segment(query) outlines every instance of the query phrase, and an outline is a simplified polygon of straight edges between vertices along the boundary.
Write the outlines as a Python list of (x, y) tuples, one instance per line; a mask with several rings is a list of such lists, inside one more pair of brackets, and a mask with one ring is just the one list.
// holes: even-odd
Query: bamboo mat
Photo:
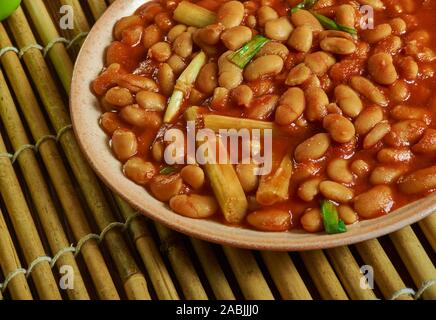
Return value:
[[(416, 224), (384, 237), (347, 247), (297, 253), (256, 252), (215, 245), (181, 235), (153, 222), (138, 214), (118, 197), (108, 191), (96, 177), (79, 151), (71, 126), (68, 110), (68, 96), (74, 59), (87, 32), (98, 17), (105, 11), (110, 1), (98, 0), (23, 0), (21, 7), (7, 20), (0, 24), (0, 193), (0, 299), (286, 299), (436, 299), (435, 251), (436, 247), (436, 213)], [(61, 4), (74, 7), (74, 30), (64, 32), (58, 28)], [(360, 268), (365, 265), (372, 267), (374, 276), (374, 289), (362, 289), (362, 274)]]

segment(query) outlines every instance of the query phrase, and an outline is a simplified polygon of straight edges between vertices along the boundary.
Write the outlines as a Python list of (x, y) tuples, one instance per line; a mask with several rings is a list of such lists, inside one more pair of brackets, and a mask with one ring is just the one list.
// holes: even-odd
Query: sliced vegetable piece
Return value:
[(309, 9), (315, 5), (315, 3), (319, 0), (304, 0), (291, 9), (291, 13), (294, 13), (301, 9)]
[(174, 167), (170, 166), (166, 166), (162, 168), (161, 167), (160, 174), (165, 175), (169, 175), (176, 172), (178, 170)]
[(174, 20), (189, 26), (193, 26), (199, 28), (205, 27), (212, 24), (216, 22), (216, 14), (213, 12), (195, 4), (187, 1), (182, 1), (177, 7), (174, 12), (173, 16)]
[(344, 221), (340, 220), (336, 208), (332, 202), (327, 200), (323, 200), (321, 203), (321, 210), (325, 231), (329, 234), (333, 234), (347, 232), (346, 227)]
[(164, 118), (164, 123), (170, 123), (175, 120), (176, 116), (180, 113), (180, 109), (183, 103), (185, 92), (189, 91), (192, 86), (195, 82), (202, 67), (206, 64), (207, 58), (205, 53), (202, 51), (196, 55), (191, 62), (187, 67), (182, 73), (178, 79), (176, 83), (175, 88), (169, 102)]
[(260, 35), (256, 35), (247, 43), (234, 53), (228, 56), (229, 61), (230, 61), (242, 69), (247, 65), (266, 43), (270, 41), (269, 39)]
[(247, 129), (251, 130), (253, 129), (257, 129), (261, 130), (261, 134), (264, 134), (265, 130), (271, 130), (273, 136), (283, 136), (282, 131), (273, 122), (256, 120), (226, 116), (212, 114), (210, 115), (205, 115), (203, 119), (205, 127), (213, 130), (213, 131), (218, 133), (220, 129), (237, 129), (235, 130), (243, 129)]

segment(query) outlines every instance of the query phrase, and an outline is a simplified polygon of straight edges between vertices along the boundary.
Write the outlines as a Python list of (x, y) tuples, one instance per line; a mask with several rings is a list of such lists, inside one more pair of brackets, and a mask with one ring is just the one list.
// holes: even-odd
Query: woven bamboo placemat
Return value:
[[(181, 235), (149, 220), (137, 213), (99, 182), (80, 152), (72, 130), (68, 110), (68, 96), (74, 60), (82, 42), (92, 25), (112, 1), (96, 0), (23, 0), (21, 7), (7, 20), (0, 24), (0, 226), (0, 299), (255, 299), (436, 299), (436, 272), (434, 267), (436, 243), (436, 213), (416, 224), (384, 237), (347, 247), (295, 253), (256, 252), (215, 245)], [(60, 9), (64, 4), (74, 8), (74, 30), (59, 29)], [(369, 279), (374, 278), (373, 290), (363, 276), (365, 270)]]

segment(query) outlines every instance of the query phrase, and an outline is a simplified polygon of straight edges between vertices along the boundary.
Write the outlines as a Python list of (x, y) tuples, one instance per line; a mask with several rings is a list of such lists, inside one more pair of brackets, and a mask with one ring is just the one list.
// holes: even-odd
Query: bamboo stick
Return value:
[(435, 252), (436, 250), (436, 213), (434, 213), (429, 216), (423, 220), (419, 222), (418, 223), (425, 236), (429, 242)]
[[(73, 132), (67, 130), (60, 139), (60, 143), (87, 202), (101, 231), (111, 223), (115, 222), (115, 219), (101, 189), (98, 180), (81, 153), (77, 152), (79, 148)], [(23, 58), (33, 79), (54, 128), (58, 133), (71, 123), (67, 110), (59, 93), (41, 53), (37, 50), (28, 50)], [(150, 297), (145, 279), (135, 262), (123, 237), (119, 230), (111, 229), (106, 235), (105, 240), (125, 287), (126, 291), (132, 294), (141, 293), (143, 294), (128, 296), (132, 299), (149, 299)], [(22, 10), (18, 9), (8, 20), (10, 27), (20, 48), (25, 47), (36, 42)], [(128, 288), (131, 286), (137, 286), (137, 288)]]
[[(22, 267), (18, 256), (12, 239), (2, 213), (0, 209), (0, 265), (3, 272), (6, 276), (17, 270)], [(33, 298), (25, 276), (25, 274), (21, 273), (14, 277), (9, 283), (7, 288), (10, 292), (11, 296), (14, 300), (32, 300)], [(0, 292), (1, 295), (1, 289)]]
[(349, 300), (342, 286), (333, 270), (324, 254), (322, 250), (315, 250), (313, 251), (308, 251), (300, 252), (300, 255), (314, 283), (322, 298), (328, 300)]
[[(28, 267), (36, 259), (46, 255), (44, 248), (40, 239), (33, 219), (21, 189), (20, 184), (16, 176), (11, 163), (9, 159), (4, 157), (0, 157), (0, 191), (10, 216), (16, 234), (26, 260)], [(49, 264), (47, 261), (43, 261), (33, 269), (31, 274), (40, 298), (46, 300), (60, 300), (61, 298), (57, 285)], [(6, 153), (7, 150), (4, 144), (3, 139), (0, 134), (0, 153)]]
[(203, 269), (211, 287), (216, 299), (221, 300), (235, 300), (235, 297), (231, 288), (221, 267), (217, 258), (213, 252), (210, 244), (208, 243), (194, 238), (190, 238), (191, 243), (199, 259)]
[(273, 295), (253, 255), (250, 251), (224, 246), (223, 247), (224, 252), (232, 268), (245, 299), (250, 300), (274, 300)]
[(88, 4), (95, 20), (99, 20), (98, 19), (104, 12), (107, 8), (107, 6), (104, 0), (88, 0)]
[(288, 253), (265, 251), (261, 251), (262, 258), (268, 269), (271, 276), (283, 299), (290, 300), (311, 300), (312, 298)]
[[(17, 159), (33, 200), (37, 212), (48, 240), (52, 253), (55, 254), (70, 245), (61, 223), (56, 209), (35, 156), (33, 150), (27, 149), (21, 153)], [(16, 110), (12, 96), (11, 96), (2, 72), (0, 70), (0, 92), (2, 92), (2, 98), (0, 101), (0, 114), (12, 145), (16, 153), (24, 145), (30, 144), (19, 116)], [(71, 299), (88, 300), (89, 296), (79, 269), (72, 252), (64, 253), (59, 259), (57, 263), (58, 267), (65, 265), (71, 266), (74, 272), (74, 284), (73, 289), (66, 291)]]
[(140, 255), (159, 299), (164, 300), (178, 300), (179, 296), (163, 260), (147, 225), (143, 217), (134, 218), (136, 213), (133, 209), (124, 202), (119, 196), (115, 196), (115, 200), (125, 220), (133, 219), (129, 227), (133, 240)]
[[(42, 2), (42, 0), (24, 0), (23, 3), (31, 17), (37, 31), (40, 36), (44, 46), (47, 46), (52, 40), (60, 38), (60, 37), (45, 6)], [(69, 59), (68, 53), (63, 43), (55, 43), (48, 53), (48, 55), (52, 61), (55, 68), (58, 72), (61, 81), (65, 88), (69, 88), (71, 84), (71, 78), (66, 75), (69, 74), (73, 71), (73, 65)], [(23, 13), (21, 7), (18, 10), (18, 16)]]
[[(425, 281), (436, 279), (436, 269), (410, 226), (393, 233), (389, 236), (412, 278), (417, 288), (421, 287)], [(433, 285), (424, 292), (422, 296), (425, 299), (432, 300), (436, 299), (436, 286)]]
[(332, 263), (334, 268), (347, 292), (349, 297), (354, 300), (375, 300), (376, 296), (371, 288), (365, 289), (360, 287), (360, 279), (362, 276), (360, 269), (358, 265), (350, 251), (347, 246), (338, 247), (327, 250), (327, 253)]
[(207, 300), (208, 298), (200, 279), (189, 257), (189, 255), (185, 247), (181, 241), (180, 235), (155, 222), (155, 226), (162, 244), (162, 250), (166, 253), (181, 287), (184, 295), (184, 298), (190, 300)]
[[(374, 270), (374, 280), (386, 299), (388, 299), (392, 297), (394, 293), (406, 287), (397, 271), (377, 239), (373, 239), (355, 245), (360, 255), (366, 264), (372, 266)], [(412, 300), (411, 296), (403, 295), (398, 298), (400, 300)]]
[[(65, 213), (76, 240), (77, 241), (84, 237), (92, 232), (91, 228), (88, 223), (81, 203), (59, 152), (55, 141), (48, 139), (41, 143), (39, 147), (39, 151)], [(19, 104), (35, 141), (39, 141), (42, 138), (51, 134), (46, 123), (38, 102), (24, 70), (21, 65), (17, 55), (13, 52), (7, 52), (1, 59), (4, 70), (14, 91)], [(105, 262), (95, 240), (91, 240), (82, 245), (81, 252), (97, 291), (99, 297), (104, 300), (111, 299), (120, 299)], [(0, 47), (6, 47), (12, 45), (3, 26), (0, 23)]]

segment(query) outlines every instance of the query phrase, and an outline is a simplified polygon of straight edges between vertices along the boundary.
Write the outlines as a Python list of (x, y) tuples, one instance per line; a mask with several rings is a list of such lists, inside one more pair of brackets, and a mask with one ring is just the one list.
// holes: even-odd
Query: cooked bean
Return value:
[(399, 187), (400, 191), (406, 194), (417, 194), (429, 191), (436, 188), (436, 166), (432, 166), (427, 168), (418, 170), (412, 173), (407, 176), (399, 183)]
[(171, 28), (168, 33), (167, 36), (168, 41), (171, 43), (181, 34), (187, 30), (187, 26), (182, 24), (180, 24)]
[(248, 109), (246, 113), (246, 116), (251, 119), (266, 120), (273, 113), (277, 106), (279, 101), (279, 95), (268, 94), (263, 96), (257, 97), (253, 99), (253, 106)]
[(232, 28), (228, 29), (221, 34), (221, 39), (224, 45), (230, 50), (236, 50), (243, 46), (246, 43), (252, 38), (252, 33), (251, 29), (245, 26), (237, 26)]
[(196, 39), (202, 43), (210, 46), (214, 46), (217, 45), (220, 40), (222, 34), (225, 29), (224, 25), (220, 24), (212, 24), (200, 29), (196, 32)]
[(123, 120), (132, 125), (141, 128), (159, 128), (162, 123), (161, 117), (158, 112), (151, 111), (147, 111), (139, 106), (137, 105), (131, 105), (127, 106), (121, 110), (120, 115)]
[(183, 182), (179, 174), (175, 174), (171, 175), (155, 175), (149, 184), (151, 191), (155, 198), (161, 201), (166, 202), (170, 200), (173, 197), (179, 194), (182, 190), (183, 186)]
[(257, 20), (255, 16), (253, 15), (248, 15), (246, 21), (246, 25), (250, 28), (254, 29), (257, 25)]
[(310, 87), (305, 91), (306, 103), (307, 104), (305, 112), (306, 118), (310, 121), (322, 120), (327, 114), (327, 111), (326, 107), (329, 103), (328, 97), (324, 90), (318, 87)]
[(401, 38), (397, 36), (391, 35), (384, 39), (379, 42), (376, 46), (373, 51), (374, 54), (383, 52), (393, 56), (399, 53), (399, 52), (402, 48), (402, 42)]
[(375, 185), (386, 184), (384, 185), (395, 183), (400, 177), (400, 176), (408, 169), (403, 166), (397, 166), (379, 166), (374, 168), (370, 176), (370, 180), (371, 184)]
[(428, 45), (430, 41), (431, 37), (428, 31), (424, 30), (415, 30), (407, 35), (406, 38), (406, 42), (413, 42), (418, 44), (419, 45)]
[(211, 62), (203, 66), (197, 78), (196, 85), (198, 89), (204, 93), (209, 95), (212, 94), (215, 88), (218, 87), (218, 67), (216, 63)]
[(116, 129), (112, 136), (112, 149), (116, 156), (120, 161), (126, 161), (137, 153), (138, 145), (137, 140), (135, 135), (132, 131), (125, 129)]
[(336, 87), (334, 91), (336, 100), (338, 105), (345, 114), (353, 118), (358, 116), (363, 109), (363, 105), (359, 96), (353, 89), (346, 85), (341, 84)]
[(136, 100), (139, 105), (143, 108), (154, 111), (163, 111), (166, 107), (166, 101), (167, 101), (166, 97), (160, 94), (154, 92), (146, 91), (140, 91), (136, 96)]
[(208, 96), (195, 88), (191, 88), (188, 101), (188, 104), (191, 105), (197, 106), (198, 105), (202, 105), (202, 104), (207, 97)]
[(324, 156), (324, 155), (330, 146), (330, 139), (327, 133), (319, 133), (306, 140), (297, 146), (295, 150), (294, 157), (297, 162), (303, 162), (311, 160), (316, 160)]
[(143, 35), (144, 29), (141, 25), (137, 25), (139, 26), (133, 26), (123, 30), (122, 34), (122, 38), (121, 42), (129, 46), (134, 46), (138, 45), (141, 41)]
[(364, 139), (363, 144), (363, 148), (366, 149), (370, 149), (383, 139), (385, 135), (389, 133), (391, 128), (389, 123), (383, 121), (379, 123), (373, 128), (371, 130), (366, 136)]
[(330, 114), (325, 116), (323, 120), (323, 125), (325, 129), (329, 132), (333, 140), (339, 143), (345, 143), (349, 142), (354, 138), (355, 134), (355, 129), (351, 121), (350, 121), (345, 117), (341, 115), (337, 114)]
[(352, 189), (349, 188), (343, 185), (336, 182), (330, 181), (324, 181), (320, 183), (319, 188), (321, 194), (328, 199), (331, 200), (341, 203), (346, 203), (353, 199), (354, 194)]
[(146, 185), (153, 177), (156, 173), (156, 170), (154, 166), (151, 162), (147, 162), (139, 157), (131, 157), (125, 164), (123, 168), (125, 175), (136, 183), (140, 185)]
[(105, 100), (112, 105), (120, 107), (123, 107), (134, 103), (134, 100), (132, 95), (128, 89), (119, 87), (115, 87), (108, 90), (105, 96)]
[(155, 141), (152, 146), (151, 151), (152, 156), (155, 161), (158, 162), (162, 162), (164, 157), (164, 146), (162, 142), (160, 141)]
[(355, 76), (351, 78), (351, 85), (355, 90), (361, 94), (370, 101), (377, 104), (381, 106), (388, 106), (388, 101), (382, 92), (369, 80), (361, 76)]
[(187, 32), (184, 32), (181, 34), (174, 40), (173, 45), (173, 49), (175, 53), (181, 57), (186, 58), (190, 56), (192, 54), (193, 50), (193, 44), (192, 37), (191, 33)]
[(273, 20), (270, 20), (265, 23), (265, 35), (269, 38), (274, 40), (283, 41), (287, 40), (289, 37), (293, 29), (293, 27), (287, 17), (288, 16), (284, 16)]
[(231, 92), (231, 96), (234, 102), (239, 106), (249, 107), (253, 98), (253, 92), (251, 88), (249, 86), (245, 85), (239, 85), (239, 86), (232, 90)]
[(348, 167), (348, 161), (344, 159), (336, 158), (338, 159), (334, 159), (328, 163), (327, 168), (326, 170), (329, 177), (331, 179), (336, 182), (340, 183), (351, 184), (353, 181), (353, 177), (352, 173)]
[(175, 83), (176, 81), (174, 73), (171, 67), (167, 63), (163, 63), (159, 68), (157, 76), (159, 83), (160, 88), (162, 93), (167, 96), (171, 95), (174, 89)]
[(402, 59), (399, 64), (400, 72), (403, 78), (404, 78), (409, 81), (414, 80), (418, 77), (419, 69), (418, 65), (415, 60), (411, 57), (410, 56)]
[(333, 113), (341, 115), (343, 114), (342, 111), (336, 103), (329, 103), (326, 107), (328, 113)]
[(323, 220), (321, 215), (321, 211), (317, 208), (312, 208), (314, 209), (308, 209), (302, 216), (300, 220), (300, 222), (304, 230), (311, 233), (321, 232), (324, 228), (323, 224)]
[(155, 44), (149, 49), (149, 54), (151, 58), (159, 62), (164, 62), (168, 60), (172, 54), (170, 45), (166, 42), (159, 42)]
[(280, 56), (283, 60), (286, 60), (287, 56), (288, 56), (289, 52), (288, 48), (283, 44), (279, 42), (275, 41), (268, 41), (257, 54), (255, 57), (257, 58), (258, 57), (268, 55), (276, 55)]
[(227, 103), (229, 96), (229, 91), (227, 88), (221, 87), (216, 87), (214, 91), (211, 103), (211, 107), (216, 110), (220, 110), (224, 109)]
[(244, 15), (244, 7), (242, 3), (238, 1), (230, 1), (223, 4), (219, 9), (217, 13), (217, 21), (226, 27), (226, 29), (234, 27), (240, 25), (243, 19)]
[(387, 23), (383, 23), (385, 24), (381, 24), (377, 25), (374, 29), (368, 29), (363, 31), (362, 34), (363, 38), (369, 43), (372, 44), (380, 41), (391, 35), (392, 31), (392, 30), (391, 26)]
[(370, 167), (368, 163), (365, 161), (361, 159), (359, 159), (353, 161), (350, 166), (351, 171), (355, 174), (360, 178), (362, 178), (366, 176), (369, 172), (370, 171)]
[(181, 195), (176, 195), (170, 199), (169, 204), (172, 210), (181, 215), (191, 218), (200, 219), (207, 218), (212, 216), (216, 213), (218, 209), (218, 205), (216, 201), (213, 197), (204, 195), (190, 194), (188, 195), (185, 194)]
[(356, 131), (357, 134), (362, 135), (366, 134), (374, 127), (380, 122), (383, 120), (383, 112), (381, 108), (377, 106), (371, 106), (364, 109), (355, 120), (354, 124)]
[(424, 133), (422, 137), (417, 144), (414, 145), (412, 149), (414, 152), (421, 153), (425, 153), (434, 154), (436, 151), (436, 131), (435, 129), (427, 128)]
[(124, 125), (116, 113), (110, 112), (106, 112), (101, 116), (100, 120), (100, 124), (103, 129), (108, 135), (112, 135), (117, 129), (124, 128)]
[(319, 185), (322, 180), (321, 178), (312, 178), (302, 183), (299, 187), (297, 191), (298, 196), (303, 200), (307, 202), (314, 200), (314, 199), (319, 193)]
[(244, 78), (248, 81), (253, 81), (259, 79), (268, 75), (276, 75), (282, 71), (283, 67), (283, 60), (279, 56), (275, 55), (268, 55), (260, 57), (248, 64), (244, 71)]
[(393, 64), (392, 56), (386, 53), (382, 52), (373, 55), (369, 58), (368, 63), (368, 70), (370, 74), (375, 81), (380, 84), (387, 85), (393, 84), (397, 79), (399, 77)]
[(202, 170), (199, 166), (193, 165), (187, 165), (181, 170), (180, 174), (182, 178), (185, 182), (196, 190), (198, 190), (202, 188), (205, 182), (205, 175), (203, 169)]
[(154, 17), (154, 21), (157, 26), (162, 30), (166, 32), (167, 32), (174, 26), (174, 22), (168, 12), (160, 12)]
[(343, 55), (348, 55), (354, 53), (356, 50), (356, 45), (351, 41), (347, 39), (335, 37), (330, 37), (323, 39), (320, 43), (321, 48), (325, 51), (336, 54)]
[(396, 123), (392, 125), (392, 128), (389, 134), (385, 137), (385, 141), (390, 145), (394, 147), (410, 146), (419, 140), (423, 134), (426, 128), (426, 124), (424, 122), (417, 120), (405, 120)]
[(390, 95), (391, 99), (395, 102), (403, 102), (407, 100), (410, 96), (410, 93), (409, 88), (407, 83), (403, 81), (396, 81), (390, 88)]
[(242, 71), (241, 69), (227, 59), (228, 56), (234, 52), (232, 51), (228, 51), (222, 54), (218, 60), (219, 76), (218, 82), (221, 87), (225, 87), (229, 90), (234, 88), (241, 84), (243, 80)]
[(117, 79), (117, 83), (119, 87), (125, 88), (134, 93), (144, 90), (156, 92), (160, 89), (159, 88), (155, 81), (149, 78), (143, 76), (132, 74), (125, 74), (127, 75), (122, 75)]
[(163, 36), (162, 32), (155, 24), (148, 26), (144, 31), (143, 42), (145, 49), (149, 50), (148, 49), (158, 42), (163, 40)]
[(352, 35), (346, 32), (337, 30), (325, 30), (320, 32), (319, 31), (318, 37), (319, 41), (323, 40), (329, 37), (343, 38), (346, 39), (353, 41), (354, 39)]
[(257, 13), (259, 26), (261, 27), (265, 27), (264, 26), (268, 21), (276, 19), (279, 17), (276, 11), (272, 8), (268, 6), (263, 6), (258, 9)]
[(355, 10), (353, 6), (348, 4), (343, 4), (338, 7), (336, 11), (336, 20), (338, 24), (342, 25), (347, 27), (354, 28), (356, 15)]
[(130, 16), (124, 17), (119, 20), (116, 24), (114, 28), (114, 36), (116, 40), (121, 40), (123, 31), (133, 26), (140, 26), (142, 25), (142, 21), (140, 16), (136, 15), (132, 15)]
[(298, 117), (299, 118), (304, 111), (305, 107), (305, 101), (304, 92), (299, 88), (290, 88), (280, 97), (279, 105), (276, 111), (275, 118), (276, 122), (281, 125), (288, 125), (295, 121)]
[(393, 205), (393, 198), (392, 191), (390, 187), (385, 185), (378, 185), (354, 198), (354, 208), (360, 217), (367, 219), (373, 218), (379, 215), (385, 214), (389, 212)]
[(285, 81), (285, 84), (289, 86), (296, 86), (301, 84), (308, 80), (311, 74), (311, 70), (303, 63), (298, 64), (298, 65), (291, 69)]
[(344, 221), (345, 225), (349, 225), (353, 224), (358, 221), (358, 216), (355, 212), (350, 206), (346, 205), (339, 205), (338, 210), (339, 218)]
[(186, 68), (186, 64), (183, 59), (179, 56), (175, 54), (173, 54), (167, 61), (168, 64), (176, 75), (178, 75)]
[(309, 11), (305, 10), (298, 10), (298, 11), (292, 14), (291, 16), (291, 20), (294, 26), (298, 27), (303, 25), (307, 25), (311, 27), (312, 27), (313, 31), (320, 31), (324, 30), (324, 29), (320, 23)]
[(407, 29), (407, 25), (405, 21), (401, 18), (395, 18), (391, 20), (390, 21), (389, 23), (392, 29), (392, 32), (393, 34), (398, 36), (403, 34), (406, 33)]
[(255, 175), (255, 171), (258, 166), (255, 164), (239, 164), (237, 165), (236, 166), (236, 172), (243, 189), (246, 193), (249, 193), (257, 189), (259, 182), (259, 176)]
[(311, 49), (313, 40), (313, 31), (311, 26), (307, 25), (304, 25), (297, 27), (291, 34), (288, 40), (287, 44), (291, 47), (298, 51), (304, 52), (308, 52)]
[(320, 76), (324, 75), (336, 62), (335, 58), (330, 54), (326, 53), (322, 51), (317, 52), (306, 55), (304, 61), (306, 65), (310, 68), (315, 75)]
[(250, 213), (247, 217), (247, 222), (252, 226), (259, 230), (266, 231), (273, 231), (279, 232), (288, 230), (291, 226), (291, 217), (288, 211), (284, 210), (276, 209), (265, 209), (257, 211)]
[(430, 124), (431, 122), (431, 117), (429, 113), (426, 109), (418, 107), (414, 107), (406, 105), (398, 105), (391, 109), (390, 113), (392, 117), (398, 120), (420, 120), (426, 123), (426, 124)]
[(371, 6), (374, 10), (381, 10), (385, 8), (384, 4), (382, 0), (358, 0), (359, 3), (363, 5), (367, 5)]
[(407, 162), (411, 160), (413, 156), (412, 152), (409, 149), (405, 148), (382, 148), (377, 154), (377, 158), (379, 162), (388, 164), (395, 163), (403, 162)]

